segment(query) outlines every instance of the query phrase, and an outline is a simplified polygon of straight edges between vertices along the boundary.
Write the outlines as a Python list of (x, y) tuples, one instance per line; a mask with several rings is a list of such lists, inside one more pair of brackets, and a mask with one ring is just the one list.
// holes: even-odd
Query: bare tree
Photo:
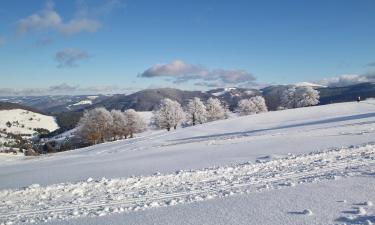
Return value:
[(129, 134), (127, 119), (124, 113), (119, 110), (113, 110), (112, 109), (111, 114), (113, 118), (113, 123), (111, 129), (113, 138), (116, 140), (118, 139), (122, 139), (124, 137), (126, 138)]
[(96, 144), (100, 142), (103, 142), (107, 140), (111, 137), (111, 128), (113, 121), (112, 114), (104, 108), (96, 108), (89, 111), (86, 111), (83, 116), (80, 120), (78, 124), (78, 130), (81, 137), (88, 142), (92, 144)]

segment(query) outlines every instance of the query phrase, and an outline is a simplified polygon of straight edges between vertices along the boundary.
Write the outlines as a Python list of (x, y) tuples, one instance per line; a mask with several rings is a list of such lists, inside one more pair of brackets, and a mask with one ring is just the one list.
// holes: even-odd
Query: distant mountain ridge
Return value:
[(45, 113), (52, 114), (70, 111), (78, 111), (85, 108), (90, 105), (102, 101), (106, 99), (111, 96), (101, 95), (80, 95), (74, 96), (66, 95), (52, 96), (48, 95), (46, 96), (19, 96), (1, 97), (0, 101), (10, 102), (26, 106), (37, 109)]
[(357, 84), (349, 86), (343, 87), (338, 87), (320, 88), (316, 89), (320, 91), (320, 105), (342, 102), (354, 101), (358, 98), (356, 97), (361, 97), (361, 99), (374, 98), (375, 98), (375, 84), (373, 83), (360, 83), (362, 84)]
[[(105, 95), (69, 96), (50, 96), (28, 97), (10, 97), (6, 99), (19, 104), (7, 103), (0, 103), (0, 109), (23, 108), (31, 111), (42, 112), (55, 116), (62, 130), (67, 130), (73, 128), (77, 123), (84, 110), (100, 107), (104, 107), (110, 110), (115, 109), (124, 111), (131, 108), (140, 111), (151, 111), (157, 108), (160, 102), (164, 98), (169, 98), (178, 102), (184, 107), (189, 100), (195, 97), (201, 98), (204, 101), (211, 97), (220, 99), (231, 111), (235, 110), (239, 100), (258, 95), (262, 95), (265, 99), (269, 110), (276, 110), (280, 103), (280, 98), (282, 92), (293, 85), (274, 85), (259, 90), (255, 89), (241, 88), (219, 88), (207, 91), (190, 91), (171, 88), (147, 89), (133, 93), (128, 95), (122, 94), (113, 95), (109, 96)], [(359, 95), (363, 99), (375, 97), (375, 83), (365, 83), (342, 87), (326, 87), (304, 82), (300, 82), (298, 86), (311, 86), (319, 91), (321, 96), (320, 101), (321, 105), (340, 102), (355, 101)]]
[(41, 111), (32, 107), (30, 107), (23, 105), (15, 103), (7, 102), (0, 102), (0, 111), (2, 110), (6, 110), (21, 109), (37, 113), (42, 114), (46, 114)]
[[(32, 111), (43, 112), (49, 114), (58, 114), (64, 112), (80, 112), (84, 110), (99, 107), (104, 107), (111, 111), (113, 109), (124, 110), (132, 108), (138, 111), (150, 111), (156, 109), (162, 99), (167, 98), (177, 101), (182, 105), (186, 105), (189, 99), (196, 97), (200, 98), (204, 101), (211, 97), (220, 99), (222, 101), (233, 110), (237, 105), (238, 101), (242, 99), (258, 95), (265, 97), (268, 106), (270, 110), (275, 110), (280, 103), (279, 98), (283, 91), (293, 85), (274, 85), (259, 90), (247, 88), (219, 88), (207, 91), (190, 91), (171, 88), (146, 89), (128, 95), (122, 94), (118, 94), (109, 96), (105, 95), (90, 95), (68, 96), (23, 96), (0, 98), (0, 109), (23, 108)], [(368, 98), (375, 97), (375, 83), (364, 83), (343, 87), (326, 87), (304, 82), (300, 82), (297, 86), (311, 86), (320, 91), (320, 104), (325, 104), (349, 101), (354, 101), (360, 95), (363, 99)]]
[(132, 108), (138, 111), (151, 111), (156, 109), (162, 99), (167, 98), (177, 101), (182, 105), (186, 105), (190, 98), (198, 97), (205, 101), (210, 97), (215, 97), (209, 93), (198, 91), (188, 91), (171, 88), (160, 88), (158, 89), (147, 89), (128, 95), (115, 95), (108, 98), (104, 101), (99, 102), (88, 107), (89, 108), (104, 107), (110, 110), (115, 109), (120, 110), (124, 110)]

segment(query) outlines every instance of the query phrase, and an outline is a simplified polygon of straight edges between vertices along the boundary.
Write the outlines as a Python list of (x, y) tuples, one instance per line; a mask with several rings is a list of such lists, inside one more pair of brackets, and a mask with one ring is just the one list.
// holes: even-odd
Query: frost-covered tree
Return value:
[(113, 123), (111, 129), (113, 138), (116, 140), (118, 139), (122, 139), (124, 137), (126, 138), (129, 134), (127, 119), (124, 113), (119, 110), (112, 110), (111, 113), (113, 119)]
[(171, 128), (177, 129), (178, 124), (179, 126), (185, 117), (185, 115), (182, 109), (180, 104), (177, 102), (167, 98), (166, 98), (161, 101), (158, 110), (154, 111), (153, 121), (156, 126), (157, 127), (161, 129), (167, 129), (169, 132)]
[(96, 144), (100, 142), (103, 142), (107, 140), (111, 137), (111, 128), (113, 120), (111, 113), (104, 108), (96, 108), (89, 111), (85, 111), (84, 115), (80, 120), (78, 124), (78, 132), (83, 139), (92, 144)]
[(268, 110), (265, 101), (265, 99), (261, 96), (254, 96), (256, 97), (252, 97), (249, 99), (244, 99), (240, 100), (238, 104), (238, 108), (240, 115), (248, 115), (260, 113), (269, 111)]
[(129, 109), (124, 112), (127, 123), (127, 129), (131, 139), (133, 137), (135, 133), (138, 133), (143, 131), (146, 130), (146, 123), (142, 117), (133, 109)]
[(285, 108), (296, 108), (309, 106), (316, 105), (319, 103), (319, 91), (316, 90), (309, 86), (305, 86), (297, 87), (294, 86), (289, 88), (284, 91), (281, 97), (281, 106)]
[(209, 98), (207, 101), (206, 105), (207, 117), (207, 121), (213, 121), (223, 119), (227, 118), (226, 117), (226, 113), (225, 108), (222, 104), (219, 99), (213, 98)]
[(207, 112), (206, 107), (202, 101), (197, 97), (192, 98), (194, 99), (189, 100), (187, 107), (187, 114), (189, 122), (194, 126), (195, 125), (198, 123), (202, 124), (203, 123), (207, 121)]
[(259, 113), (266, 112), (268, 111), (267, 106), (265, 100), (262, 96), (255, 96), (249, 99), (254, 103), (255, 107), (256, 105), (256, 109), (255, 113)]
[(316, 90), (309, 86), (304, 86), (306, 87), (298, 87), (297, 90), (297, 94), (296, 94), (299, 99), (297, 105), (297, 107), (303, 107), (317, 105), (319, 102), (319, 97), (320, 99), (319, 93), (320, 92)]

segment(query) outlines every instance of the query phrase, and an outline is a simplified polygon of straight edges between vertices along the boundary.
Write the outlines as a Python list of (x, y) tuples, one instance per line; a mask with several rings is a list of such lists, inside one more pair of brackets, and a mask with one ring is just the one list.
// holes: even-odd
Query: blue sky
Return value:
[(71, 90), (90, 91), (103, 91), (110, 89), (114, 92), (151, 87), (168, 86), (189, 89), (204, 89), (220, 86), (234, 86), (257, 87), (269, 84), (283, 84), (304, 81), (318, 81), (332, 77), (337, 80), (342, 76), (354, 76), (364, 78), (368, 74), (372, 74), (375, 68), (375, 1), (371, 0), (276, 1), (259, 1), (193, 0), (189, 1), (167, 0), (150, 1), (134, 0), (65, 0), (45, 1), (3, 0), (0, 9), (0, 93), (13, 90), (46, 89), (53, 91), (50, 87), (64, 86)]

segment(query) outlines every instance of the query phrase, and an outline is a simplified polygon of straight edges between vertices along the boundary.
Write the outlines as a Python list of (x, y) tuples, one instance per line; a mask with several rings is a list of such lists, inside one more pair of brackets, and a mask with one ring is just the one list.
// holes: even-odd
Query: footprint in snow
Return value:
[(295, 215), (305, 215), (309, 216), (313, 215), (313, 213), (310, 209), (306, 209), (302, 211), (296, 211), (288, 212), (288, 214)]

